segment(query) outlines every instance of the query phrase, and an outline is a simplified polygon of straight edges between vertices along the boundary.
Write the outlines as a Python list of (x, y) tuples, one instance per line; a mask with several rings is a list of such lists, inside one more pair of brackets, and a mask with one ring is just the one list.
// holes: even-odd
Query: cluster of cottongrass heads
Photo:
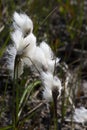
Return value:
[(13, 30), (11, 33), (12, 45), (9, 45), (7, 49), (7, 51), (9, 54), (7, 67), (8, 67), (10, 74), (11, 77), (16, 79), (20, 77), (23, 73), (25, 71), (23, 71), (25, 66), (32, 68), (38, 73), (39, 73), (39, 75), (43, 85), (44, 85), (43, 96), (43, 98), (47, 100), (47, 101), (51, 101), (52, 99), (52, 93), (54, 90), (59, 94), (57, 95), (58, 97), (61, 95), (61, 91), (62, 87), (60, 79), (56, 76), (54, 75), (55, 67), (59, 62), (59, 58), (55, 58), (53, 53), (49, 45), (44, 41), (42, 41), (38, 47), (37, 43), (37, 39), (35, 35), (33, 33), (33, 23), (31, 19), (25, 13), (21, 14), (21, 13), (14, 12), (13, 17), (13, 21), (12, 30)]
[[(61, 81), (55, 74), (55, 69), (57, 65), (61, 65), (59, 63), (59, 58), (57, 58), (55, 57), (53, 52), (49, 45), (44, 41), (42, 41), (38, 46), (37, 41), (37, 39), (33, 32), (33, 23), (29, 16), (27, 16), (24, 12), (23, 14), (15, 12), (14, 11), (13, 18), (13, 22), (11, 35), (12, 43), (7, 48), (6, 52), (8, 53), (7, 62), (7, 67), (10, 73), (9, 74), (12, 79), (18, 79), (24, 72), (24, 67), (26, 67), (26, 66), (30, 68), (36, 73), (38, 73), (41, 81), (44, 87), (43, 88), (43, 97), (46, 101), (54, 103), (53, 104), (53, 106), (52, 106), (55, 118), (54, 121), (55, 128), (56, 130), (58, 126), (57, 123), (58, 123), (57, 116), (57, 99), (60, 97), (62, 88)], [(84, 123), (87, 119), (85, 115), (86, 113), (87, 115), (87, 110), (84, 108), (79, 109), (75, 109), (75, 107), (71, 98), (69, 97), (69, 101), (73, 108), (74, 108), (73, 121)], [(64, 85), (65, 90), (65, 94), (68, 98), (69, 95), (68, 86), (71, 76), (67, 71), (67, 74), (65, 82), (65, 87)], [(66, 68), (62, 68), (64, 72), (66, 72)], [(19, 116), (21, 112), (19, 112), (18, 116)], [(51, 108), (50, 111), (52, 110)], [(80, 116), (79, 114), (80, 112)]]

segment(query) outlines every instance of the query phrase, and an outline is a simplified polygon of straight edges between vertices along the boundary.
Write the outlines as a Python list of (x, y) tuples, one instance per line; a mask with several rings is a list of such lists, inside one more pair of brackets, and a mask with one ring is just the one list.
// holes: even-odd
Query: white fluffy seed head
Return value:
[(25, 37), (23, 41), (25, 45), (30, 45), (26, 47), (26, 49), (30, 48), (30, 50), (34, 47), (36, 47), (36, 38), (34, 34), (32, 33), (31, 33), (26, 37)]
[(36, 48), (36, 38), (33, 33), (31, 33), (26, 37), (24, 38), (21, 31), (19, 30), (15, 30), (15, 31), (11, 33), (11, 39), (12, 39), (15, 46), (17, 50), (17, 54), (23, 54), (30, 53), (35, 46)]
[[(30, 66), (33, 64), (33, 57), (35, 56), (36, 44), (36, 38), (33, 33), (31, 33), (26, 37), (24, 38), (23, 43), (26, 45), (23, 51), (24, 53), (24, 58), (23, 58), (25, 65)], [(32, 61), (32, 62), (31, 63), (31, 61)]]
[(38, 70), (41, 71), (44, 69), (47, 70), (47, 66), (48, 68), (47, 64), (46, 59), (43, 52), (40, 48), (40, 47), (37, 46), (34, 51), (33, 56), (32, 54), (32, 59)]
[[(11, 39), (13, 40), (13, 44), (16, 50), (16, 53), (15, 58), (18, 54), (19, 56), (20, 54), (21, 58), (20, 61), (16, 68), (18, 68), (18, 74), (16, 74), (16, 76), (15, 77), (19, 76), (18, 77), (23, 73), (23, 71), (24, 65), (31, 66), (32, 64), (28, 57), (33, 57), (31, 56), (35, 54), (34, 53), (36, 46), (36, 38), (33, 33), (31, 33), (26, 37), (24, 38), (22, 34), (21, 30), (17, 29), (19, 30), (16, 29), (15, 31), (11, 33)], [(13, 64), (15, 64), (15, 59), (14, 57), (14, 63), (12, 62), (11, 64), (9, 59), (9, 63), (8, 66), (9, 68), (13, 68), (13, 69), (13, 70), (11, 69), (13, 72), (14, 73), (14, 66), (12, 67)], [(14, 48), (10, 47), (10, 50), (9, 50), (12, 56), (13, 56), (13, 51), (12, 53), (13, 49)], [(15, 73), (17, 73), (17, 71), (15, 72)]]
[(49, 102), (51, 102), (53, 100), (52, 97), (52, 92), (50, 88), (48, 87), (44, 87), (43, 96), (43, 98)]
[(42, 72), (41, 74), (41, 78), (43, 83), (45, 87), (50, 87), (51, 91), (52, 90), (53, 82), (53, 75), (51, 73), (47, 72), (48, 73)]
[(36, 45), (36, 38), (33, 33), (31, 33), (25, 38), (24, 38), (23, 42), (26, 46), (24, 49), (25, 55), (26, 57), (30, 57), (32, 60), (32, 58), (35, 54), (33, 53), (35, 53)]
[(53, 53), (51, 49), (47, 43), (43, 41), (40, 43), (40, 48), (42, 49), (44, 53), (46, 58), (51, 60), (52, 58), (53, 60)]
[[(54, 89), (58, 89), (59, 93), (58, 98), (60, 96), (62, 87), (61, 82), (58, 77), (54, 76), (50, 73), (49, 72), (47, 73), (42, 72), (41, 76), (43, 85), (44, 85), (43, 97), (47, 100), (50, 101), (52, 100), (52, 92)], [(47, 99), (47, 97), (48, 97), (48, 98)]]
[(25, 13), (21, 14), (21, 13), (14, 12), (13, 17), (14, 23), (14, 27), (17, 28), (15, 29), (20, 28), (24, 35), (27, 33), (29, 33), (33, 31), (33, 23), (31, 19), (30, 20), (30, 16), (29, 18)]
[(76, 108), (73, 116), (74, 121), (78, 123), (83, 123), (87, 122), (87, 109), (83, 108), (85, 107), (79, 107), (81, 108)]
[(17, 50), (18, 55), (19, 54), (22, 53), (23, 49), (25, 46), (25, 44), (23, 42), (23, 36), (21, 31), (19, 30), (15, 30), (15, 31), (11, 33), (11, 39), (12, 39), (15, 46)]
[(54, 55), (51, 48), (50, 47), (47, 43), (43, 41), (42, 43), (41, 41), (40, 47), (42, 50), (44, 54), (47, 61), (48, 67), (48, 71), (52, 73), (53, 73), (55, 68), (58, 64), (60, 59), (59, 58), (55, 58), (54, 60)]

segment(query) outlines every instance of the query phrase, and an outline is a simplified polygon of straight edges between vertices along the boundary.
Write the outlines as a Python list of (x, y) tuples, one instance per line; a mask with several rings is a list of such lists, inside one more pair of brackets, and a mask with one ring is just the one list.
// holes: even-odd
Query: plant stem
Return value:
[(54, 130), (58, 130), (58, 124), (57, 111), (57, 101), (58, 91), (55, 87), (52, 92), (53, 102), (53, 109), (54, 117), (53, 115), (54, 121)]

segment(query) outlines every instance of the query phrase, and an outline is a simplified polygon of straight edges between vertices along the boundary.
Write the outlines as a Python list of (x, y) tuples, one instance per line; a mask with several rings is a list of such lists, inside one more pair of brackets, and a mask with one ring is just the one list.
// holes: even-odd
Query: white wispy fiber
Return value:
[(32, 50), (33, 52), (36, 48), (36, 38), (34, 34), (32, 33), (31, 32), (28, 36), (23, 39), (23, 44), (25, 45), (23, 49), (27, 56), (28, 55), (32, 55)]
[(14, 45), (9, 45), (6, 50), (6, 64), (9, 71), (9, 75), (13, 78), (14, 73), (15, 59), (17, 52), (17, 51)]
[(43, 71), (43, 70), (47, 71), (48, 69), (48, 67), (46, 59), (44, 54), (40, 47), (37, 46), (32, 56), (32, 60), (36, 66), (39, 71)]
[(43, 41), (40, 43), (40, 48), (44, 51), (42, 52), (46, 52), (45, 53), (46, 58), (52, 60), (53, 59), (53, 55), (54, 55), (51, 49), (47, 43)]
[[(46, 70), (48, 68), (46, 58), (44, 54), (44, 53), (40, 47), (36, 45), (36, 38), (33, 33), (31, 33), (26, 37), (24, 39), (24, 44), (28, 47), (25, 48), (26, 56), (30, 58), (31, 59), (33, 64), (37, 67), (37, 69), (41, 71), (43, 68), (43, 66)], [(26, 45), (29, 44), (29, 46)]]
[(79, 107), (81, 108), (76, 108), (74, 114), (73, 118), (75, 122), (85, 124), (83, 123), (87, 122), (87, 109), (83, 108), (85, 107)]
[(22, 29), (20, 30), (22, 31), (25, 36), (27, 32), (28, 33), (29, 33), (33, 31), (33, 23), (29, 16), (27, 16), (24, 12), (23, 14), (21, 13), (14, 12), (13, 16), (14, 24), (14, 28), (18, 29)]
[(31, 49), (32, 51), (32, 48), (36, 47), (36, 38), (33, 33), (31, 33), (26, 37), (24, 39), (22, 32), (21, 31), (16, 29), (15, 31), (11, 33), (11, 37), (16, 47), (18, 55), (19, 54), (26, 52), (26, 53), (30, 51)]
[(70, 94), (68, 86), (69, 82), (71, 78), (71, 74), (67, 71), (67, 73), (65, 83), (65, 93), (68, 98), (69, 101), (73, 108), (74, 110), (75, 108), (72, 98), (71, 99)]
[(29, 57), (31, 58), (36, 48), (36, 38), (33, 33), (30, 33), (27, 37), (23, 38), (22, 32), (19, 30), (15, 30), (15, 31), (11, 33), (11, 37), (13, 41), (14, 46), (16, 47), (17, 53), (18, 55), (22, 55), (22, 59), (23, 57), (25, 61), (23, 61), (27, 63), (27, 61), (30, 66), (29, 62), (29, 59), (26, 58)]
[[(18, 77), (18, 79), (23, 72), (23, 68), (24, 68), (24, 62), (20, 56), (18, 59), (17, 59), (17, 50), (16, 47), (14, 45), (9, 45), (6, 50), (6, 53), (7, 55), (6, 55), (6, 65), (9, 72), (9, 75), (13, 79), (15, 74), (15, 78), (17, 78)], [(17, 60), (17, 61), (16, 60)]]
[(52, 101), (52, 92), (54, 89), (58, 89), (59, 93), (58, 98), (61, 94), (61, 91), (62, 87), (61, 82), (57, 76), (52, 76), (54, 75), (48, 72), (47, 73), (43, 72), (42, 71), (41, 76), (42, 82), (44, 86), (43, 97), (45, 99), (48, 101)]
[(15, 30), (15, 31), (11, 33), (11, 38), (15, 47), (16, 47), (17, 53), (18, 54), (22, 53), (23, 49), (25, 46), (23, 43), (23, 39), (22, 32), (19, 30)]
[(40, 47), (44, 53), (47, 61), (48, 67), (48, 71), (53, 73), (55, 68), (58, 64), (60, 59), (58, 58), (54, 58), (54, 55), (52, 50), (48, 44), (46, 42), (43, 41), (40, 43)]

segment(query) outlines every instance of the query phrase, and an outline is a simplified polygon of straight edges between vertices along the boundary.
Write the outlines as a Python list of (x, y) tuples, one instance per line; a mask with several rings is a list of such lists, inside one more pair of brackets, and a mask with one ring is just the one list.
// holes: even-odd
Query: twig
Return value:
[(26, 113), (28, 114), (26, 114), (22, 117), (19, 119), (19, 122), (23, 120), (25, 118), (26, 118), (34, 112), (45, 104), (45, 102), (42, 102), (40, 103), (34, 108), (28, 112)]

